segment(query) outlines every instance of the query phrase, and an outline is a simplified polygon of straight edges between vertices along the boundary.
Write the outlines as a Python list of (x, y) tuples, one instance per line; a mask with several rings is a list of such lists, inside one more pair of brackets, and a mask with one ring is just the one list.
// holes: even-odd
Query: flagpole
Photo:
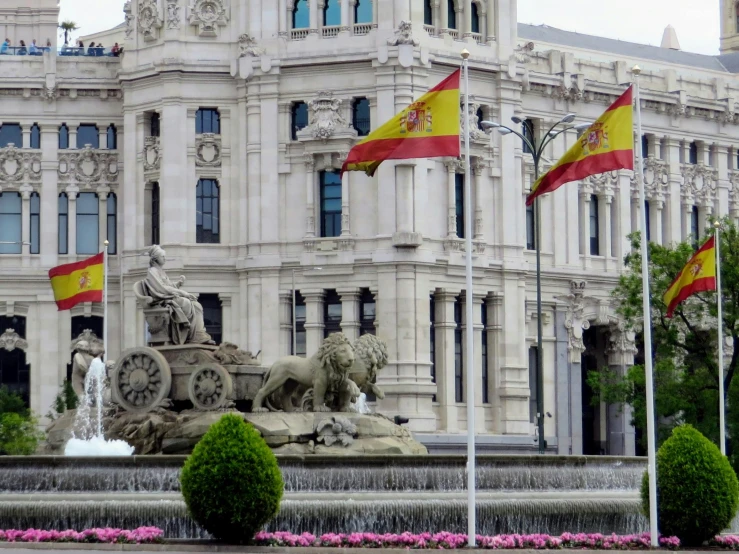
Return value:
[(467, 546), (472, 548), (476, 547), (476, 504), (475, 495), (476, 491), (475, 472), (475, 417), (474, 342), (473, 305), (472, 258), (472, 230), (469, 133), (470, 135), (468, 60), (470, 53), (465, 49), (460, 53), (463, 59), (464, 85), (464, 113), (465, 123), (464, 128), (465, 168), (464, 197), (464, 219), (466, 250), (466, 354), (465, 358), (467, 363), (466, 379), (467, 399), (467, 477), (468, 499), (468, 541)]
[(104, 274), (103, 297), (103, 308), (104, 312), (103, 317), (103, 347), (104, 348), (103, 359), (104, 363), (108, 358), (108, 315), (107, 311), (108, 305), (108, 256), (109, 240), (104, 240), (104, 261), (103, 268)]
[[(651, 316), (648, 264), (648, 249), (644, 183), (643, 174), (643, 160), (640, 146), (635, 148), (637, 163), (637, 180), (639, 188), (640, 202), (640, 231), (643, 309), (643, 325), (644, 347), (646, 383), (648, 462), (649, 508), (651, 547), (659, 547), (658, 528), (656, 472), (656, 444), (654, 402), (654, 386), (653, 382)], [(642, 137), (640, 102), (639, 75), (641, 71), (638, 65), (633, 67), (636, 114), (637, 137)]]
[(720, 221), (714, 221), (715, 237), (716, 265), (718, 318), (718, 355), (719, 377), (719, 402), (720, 448), (722, 455), (726, 455), (725, 413), (724, 371), (723, 348), (723, 331), (722, 308), (721, 266), (720, 251)]

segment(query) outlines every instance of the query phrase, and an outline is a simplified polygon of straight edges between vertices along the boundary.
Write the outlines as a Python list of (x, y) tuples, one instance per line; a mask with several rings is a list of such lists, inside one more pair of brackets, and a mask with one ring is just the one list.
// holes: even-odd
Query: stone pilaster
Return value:
[(323, 308), (325, 293), (324, 289), (317, 289), (313, 290), (302, 290), (300, 291), (305, 300), (306, 310), (306, 319), (305, 323), (306, 335), (306, 354), (309, 358), (319, 349), (324, 337), (324, 312)]
[[(608, 451), (610, 455), (625, 456), (635, 456), (635, 431), (631, 423), (633, 415), (633, 409), (627, 405), (608, 405), (607, 409), (609, 434), (608, 439)], [(608, 346), (606, 350), (609, 367), (621, 377), (624, 377), (629, 368), (634, 365), (634, 355), (638, 352), (635, 343), (635, 333), (626, 327), (623, 322), (611, 325)]]
[(359, 337), (360, 327), (359, 314), (360, 310), (359, 301), (361, 292), (359, 288), (337, 288), (337, 292), (341, 298), (342, 308), (342, 312), (341, 329), (343, 334), (353, 343)]

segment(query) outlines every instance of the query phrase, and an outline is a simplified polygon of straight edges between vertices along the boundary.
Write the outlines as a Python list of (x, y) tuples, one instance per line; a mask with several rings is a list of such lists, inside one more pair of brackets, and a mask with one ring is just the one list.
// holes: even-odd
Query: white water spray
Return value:
[(105, 365), (100, 358), (93, 358), (84, 380), (85, 394), (78, 406), (74, 422), (72, 438), (67, 442), (64, 452), (66, 456), (128, 456), (133, 454), (135, 448), (121, 440), (106, 440), (104, 436), (103, 423), (106, 381), (106, 372)]

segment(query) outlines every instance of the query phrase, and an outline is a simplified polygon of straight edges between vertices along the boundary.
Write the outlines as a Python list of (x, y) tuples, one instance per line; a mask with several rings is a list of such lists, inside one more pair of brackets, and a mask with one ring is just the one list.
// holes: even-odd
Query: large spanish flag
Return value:
[(663, 297), (663, 301), (667, 306), (667, 312), (666, 317), (671, 318), (678, 304), (697, 292), (716, 290), (716, 262), (715, 237), (711, 236), (704, 244), (691, 258), (672, 283)]
[(457, 70), (393, 118), (371, 133), (351, 149), (341, 171), (363, 171), (372, 177), (380, 163), (388, 159), (404, 159), (440, 157), (445, 156), (460, 157), (460, 70)]
[(49, 275), (54, 295), (59, 311), (70, 309), (79, 303), (86, 302), (103, 302), (104, 272), (104, 253), (100, 253), (85, 260), (55, 267), (49, 270)]
[(578, 140), (552, 168), (535, 182), (526, 200), (526, 205), (531, 205), (536, 197), (553, 191), (566, 183), (579, 180), (589, 176), (619, 169), (634, 169), (633, 141), (633, 124), (632, 87), (629, 87), (581, 136)]

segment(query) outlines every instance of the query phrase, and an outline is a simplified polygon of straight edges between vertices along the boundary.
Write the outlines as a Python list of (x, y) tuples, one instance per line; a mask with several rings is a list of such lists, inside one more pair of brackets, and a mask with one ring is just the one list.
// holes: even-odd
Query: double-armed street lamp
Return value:
[[(539, 179), (540, 171), (540, 162), (544, 157), (544, 152), (547, 146), (559, 135), (570, 130), (582, 131), (590, 127), (591, 123), (585, 123), (569, 126), (575, 119), (575, 114), (569, 113), (551, 126), (542, 139), (537, 136), (532, 121), (515, 116), (510, 119), (514, 124), (523, 126), (524, 132), (522, 133), (514, 129), (493, 121), (482, 121), (481, 125), (486, 132), (495, 129), (502, 135), (514, 134), (519, 137), (532, 155), (534, 168), (534, 183)], [(537, 380), (536, 384), (537, 402), (538, 449), (540, 454), (545, 454), (546, 444), (544, 437), (544, 394), (542, 362), (543, 358), (543, 332), (542, 309), (541, 280), (541, 218), (540, 197), (535, 197), (534, 202), (535, 206), (534, 213), (536, 261), (537, 313), (537, 354), (536, 358)], [(559, 125), (568, 125), (562, 128), (556, 129)]]

